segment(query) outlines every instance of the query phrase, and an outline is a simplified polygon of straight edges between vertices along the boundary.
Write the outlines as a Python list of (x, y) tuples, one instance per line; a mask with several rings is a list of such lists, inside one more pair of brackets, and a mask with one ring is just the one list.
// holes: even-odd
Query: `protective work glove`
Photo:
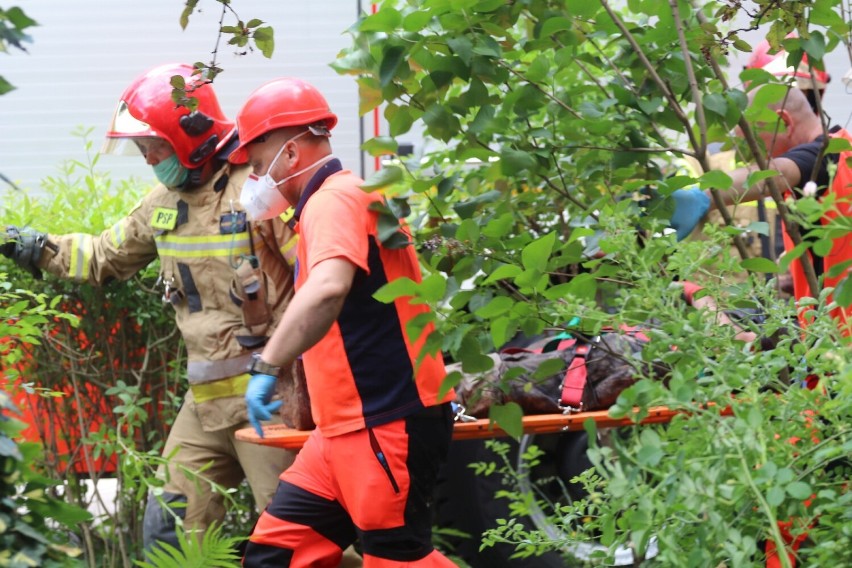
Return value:
[(258, 373), (251, 376), (245, 396), (249, 421), (261, 438), (263, 438), (263, 431), (260, 421), (270, 420), (273, 412), (277, 411), (281, 406), (283, 401), (279, 400), (270, 402), (274, 392), (277, 378), (271, 375)]
[(37, 279), (42, 279), (42, 273), (38, 266), (42, 251), (47, 243), (47, 234), (27, 228), (19, 229), (14, 226), (7, 226), (1, 238), (0, 253), (16, 262), (21, 267), (27, 270)]
[(670, 226), (676, 230), (677, 240), (680, 241), (687, 237), (695, 228), (707, 213), (710, 207), (710, 200), (703, 190), (696, 188), (676, 189), (671, 195), (675, 203), (675, 209), (670, 221)]

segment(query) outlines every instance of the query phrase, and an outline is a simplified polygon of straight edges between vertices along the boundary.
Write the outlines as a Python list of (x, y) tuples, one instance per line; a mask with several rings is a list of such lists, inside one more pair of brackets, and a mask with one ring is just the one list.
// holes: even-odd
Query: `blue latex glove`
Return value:
[(275, 389), (277, 378), (271, 375), (265, 374), (255, 374), (250, 378), (247, 390), (245, 396), (249, 421), (261, 438), (263, 438), (263, 432), (260, 420), (270, 420), (273, 412), (278, 410), (282, 404), (281, 400), (270, 402)]
[(675, 202), (675, 209), (670, 221), (670, 226), (676, 230), (678, 242), (687, 237), (695, 228), (707, 213), (710, 207), (710, 199), (703, 191), (697, 188), (676, 189), (671, 195)]

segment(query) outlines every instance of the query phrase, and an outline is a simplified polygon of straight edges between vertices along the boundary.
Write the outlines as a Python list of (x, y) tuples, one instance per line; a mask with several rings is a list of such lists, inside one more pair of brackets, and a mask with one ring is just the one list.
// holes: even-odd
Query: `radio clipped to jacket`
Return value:
[(253, 255), (244, 259), (235, 270), (235, 277), (232, 282), (231, 295), (235, 303), (241, 308), (244, 324), (251, 336), (265, 336), (272, 322), (272, 315), (268, 300), (266, 276), (260, 267), (258, 259)]

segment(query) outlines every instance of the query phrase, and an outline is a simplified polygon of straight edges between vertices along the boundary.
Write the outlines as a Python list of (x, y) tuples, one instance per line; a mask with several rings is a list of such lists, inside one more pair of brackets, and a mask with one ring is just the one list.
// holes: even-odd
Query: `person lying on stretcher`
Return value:
[[(463, 373), (460, 362), (446, 366), (448, 373), (461, 372), (463, 376), (456, 389), (456, 402), (464, 408), (464, 415), (480, 418), (488, 417), (491, 405), (513, 402), (519, 404), (526, 414), (545, 414), (601, 410), (614, 404), (620, 393), (643, 376), (666, 381), (669, 375), (669, 368), (662, 363), (644, 361), (641, 355), (642, 347), (650, 340), (640, 329), (624, 327), (618, 330), (607, 329), (592, 338), (573, 331), (552, 336), (525, 339), (490, 355), (494, 365), (488, 372), (473, 374)], [(682, 284), (684, 301), (694, 308), (714, 314), (716, 324), (733, 326), (738, 330), (734, 338), (763, 350), (775, 348), (773, 340), (755, 333), (749, 323), (760, 324), (761, 315), (743, 310), (727, 311), (720, 310), (712, 296), (701, 293), (702, 288), (690, 281)], [(552, 365), (552, 372), (543, 378), (539, 369), (543, 364)], [(560, 360), (561, 364), (548, 361)]]

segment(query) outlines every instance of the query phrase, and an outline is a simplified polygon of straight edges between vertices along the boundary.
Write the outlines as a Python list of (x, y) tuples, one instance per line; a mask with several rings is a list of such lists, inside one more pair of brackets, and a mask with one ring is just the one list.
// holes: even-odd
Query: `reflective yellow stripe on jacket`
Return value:
[(69, 272), (70, 276), (75, 280), (84, 281), (88, 279), (89, 273), (89, 266), (94, 252), (93, 247), (93, 239), (91, 235), (85, 234), (74, 234), (72, 237)]
[(233, 377), (212, 382), (197, 384), (190, 384), (190, 388), (194, 396), (195, 400), (199, 403), (215, 399), (221, 398), (243, 396), (246, 392), (250, 376), (247, 372)]
[[(245, 254), (249, 254), (250, 250), (247, 232), (231, 235), (189, 236), (181, 236), (169, 234), (165, 234), (155, 238), (159, 255), (165, 257), (216, 257)], [(259, 248), (263, 246), (262, 240), (255, 240), (255, 247)]]
[(283, 245), (280, 249), (281, 254), (289, 265), (292, 266), (295, 264), (296, 258), (298, 239), (298, 235), (294, 235), (290, 240)]

